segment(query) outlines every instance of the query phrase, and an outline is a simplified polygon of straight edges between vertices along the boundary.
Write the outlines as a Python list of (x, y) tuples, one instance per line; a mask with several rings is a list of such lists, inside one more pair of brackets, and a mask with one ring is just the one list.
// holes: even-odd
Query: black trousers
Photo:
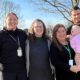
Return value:
[(25, 70), (21, 71), (19, 73), (13, 72), (2, 72), (3, 78), (3, 80), (27, 80), (27, 71)]
[(79, 70), (76, 74), (76, 75), (74, 79), (75, 80), (80, 80), (80, 72)]

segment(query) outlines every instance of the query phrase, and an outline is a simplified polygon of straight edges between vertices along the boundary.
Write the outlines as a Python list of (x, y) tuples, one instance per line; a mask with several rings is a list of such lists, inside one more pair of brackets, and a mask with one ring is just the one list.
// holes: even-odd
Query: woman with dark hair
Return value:
[(29, 71), (29, 80), (52, 80), (52, 75), (50, 66), (49, 57), (49, 53), (48, 42), (49, 38), (46, 34), (46, 29), (45, 25), (42, 20), (38, 19), (36, 19), (32, 24), (31, 28), (30, 26), (28, 37), (29, 41), (29, 45), (28, 46), (27, 44), (27, 49), (28, 47), (29, 46), (29, 50), (28, 48), (27, 50), (27, 55), (28, 53), (27, 57), (28, 61), (27, 59), (28, 62), (26, 62), (30, 64), (27, 65), (27, 67)]
[(74, 59), (75, 53), (70, 46), (69, 42), (66, 40), (66, 30), (64, 26), (65, 25), (59, 24), (58, 24), (54, 27), (52, 37), (52, 43), (50, 49), (50, 56), (52, 65), (56, 66), (55, 67), (56, 75), (56, 80), (74, 80), (75, 76), (78, 71), (78, 69), (76, 65), (75, 64)]
[(3, 78), (3, 80), (27, 80), (27, 76), (25, 75), (27, 75), (26, 68), (25, 49), (25, 42), (27, 37), (26, 33), (22, 30), (17, 28), (18, 22), (18, 18), (15, 13), (11, 12), (7, 14), (5, 18), (5, 22), (6, 26), (4, 27), (2, 31), (0, 31), (0, 63), (2, 63), (3, 68), (2, 72)]

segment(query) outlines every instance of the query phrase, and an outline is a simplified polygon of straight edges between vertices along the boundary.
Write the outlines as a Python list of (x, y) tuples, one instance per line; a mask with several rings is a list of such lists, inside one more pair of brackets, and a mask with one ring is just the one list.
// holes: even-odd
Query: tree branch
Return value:
[[(48, 1), (46, 0), (46, 2), (47, 2), (56, 8), (57, 8), (58, 11), (62, 14), (64, 18), (71, 22), (73, 22), (67, 18), (59, 8), (55, 5), (54, 5)], [(70, 8), (69, 7), (69, 9), (70, 9)]]

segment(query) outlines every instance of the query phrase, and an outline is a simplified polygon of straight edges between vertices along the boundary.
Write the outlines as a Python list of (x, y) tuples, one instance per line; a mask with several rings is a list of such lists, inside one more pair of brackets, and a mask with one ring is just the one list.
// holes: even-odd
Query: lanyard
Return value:
[(14, 37), (9, 34), (9, 35), (13, 40), (17, 42), (20, 47), (20, 43), (19, 38), (17, 35), (18, 43), (17, 41)]
[[(8, 33), (9, 35), (14, 41), (16, 41), (19, 46), (20, 46), (20, 44), (19, 37), (17, 35), (18, 43), (17, 40), (15, 38)], [(7, 33), (6, 31), (5, 31), (4, 29), (5, 33)]]
[[(67, 43), (67, 47), (63, 45), (64, 48), (69, 52), (69, 55), (71, 60), (71, 52), (68, 43)], [(67, 47), (68, 47), (68, 48)]]

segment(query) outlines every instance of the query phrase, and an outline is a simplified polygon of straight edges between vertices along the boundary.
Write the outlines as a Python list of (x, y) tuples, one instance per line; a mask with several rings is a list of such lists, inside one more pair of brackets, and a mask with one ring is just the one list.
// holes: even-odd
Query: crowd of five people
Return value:
[[(22, 30), (17, 28), (18, 22), (18, 18), (16, 14), (12, 12), (8, 13), (5, 18), (5, 22), (6, 26), (0, 32), (0, 62), (2, 66), (2, 74), (3, 80), (80, 80), (80, 62), (79, 64), (80, 56), (80, 46), (78, 43), (80, 42), (79, 40), (80, 38), (79, 38), (80, 33), (76, 34), (77, 30), (79, 31), (80, 23), (80, 8), (76, 6), (74, 6), (72, 10), (71, 8), (70, 16), (72, 20), (73, 24), (66, 30), (65, 26), (59, 23), (60, 24), (55, 25), (52, 31), (52, 39), (51, 37), (47, 35), (46, 27), (43, 21), (39, 19), (36, 19), (32, 24), (28, 32), (28, 34)], [(75, 38), (73, 41), (72, 43), (72, 40), (74, 38)], [(76, 37), (77, 35), (78, 37)]]

